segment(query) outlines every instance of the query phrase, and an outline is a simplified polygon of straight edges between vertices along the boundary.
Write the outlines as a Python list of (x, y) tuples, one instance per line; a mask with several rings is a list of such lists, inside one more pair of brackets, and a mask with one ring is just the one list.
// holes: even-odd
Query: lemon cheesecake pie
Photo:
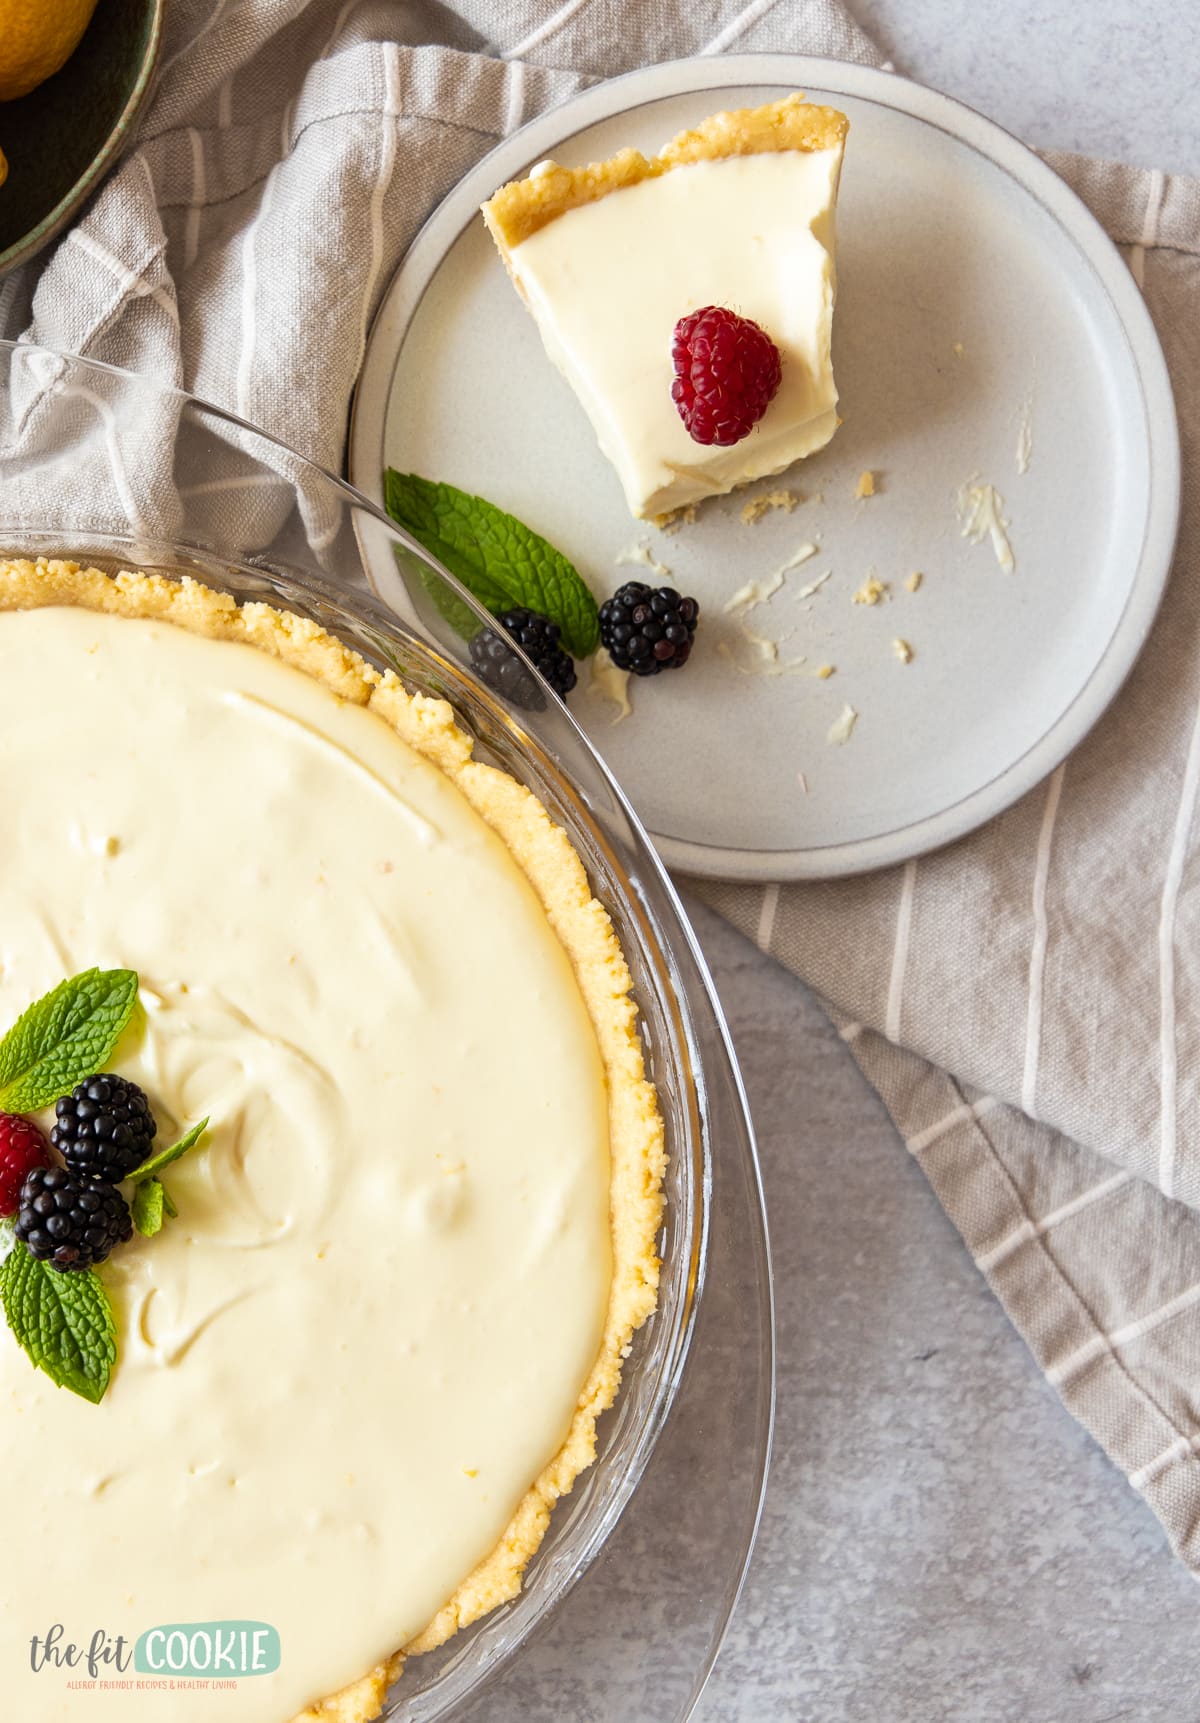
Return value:
[[(672, 140), (651, 157), (629, 148), (603, 162), (572, 169), (547, 160), (488, 199), (481, 211), (517, 288), (537, 323), (546, 351), (574, 389), (637, 517), (665, 513), (785, 468), (827, 444), (839, 423), (830, 349), (835, 288), (834, 214), (848, 122), (842, 113), (793, 95), (757, 108), (718, 113)], [(695, 412), (696, 395), (716, 416)]]
[[(306, 618), (144, 573), (109, 575), (63, 562), (0, 561), (0, 786), (6, 811), (0, 886), (0, 1012), (9, 1023), (64, 976), (98, 965), (137, 971), (140, 1003), (112, 1063), (150, 1097), (163, 1141), (203, 1113), (212, 1116), (207, 1147), (170, 1167), (175, 1214), (156, 1236), (121, 1242), (99, 1269), (115, 1318), (117, 1365), (98, 1405), (58, 1387), (0, 1330), (9, 1555), (1, 1584), (6, 1706), (25, 1723), (77, 1718), (142, 1723), (219, 1714), (230, 1723), (360, 1723), (377, 1715), (400, 1666), (515, 1594), (556, 1502), (594, 1457), (596, 1419), (613, 1401), (633, 1333), (655, 1306), (664, 1155), (662, 1118), (645, 1075), (627, 964), (573, 846), (526, 787), (477, 759), (446, 703), (408, 692)], [(239, 1680), (214, 1700), (157, 1684), (117, 1657), (97, 1679), (29, 1653), (55, 1622), (72, 1642), (134, 1645), (149, 1627), (212, 1622), (267, 1622), (279, 1637), (278, 1668)]]

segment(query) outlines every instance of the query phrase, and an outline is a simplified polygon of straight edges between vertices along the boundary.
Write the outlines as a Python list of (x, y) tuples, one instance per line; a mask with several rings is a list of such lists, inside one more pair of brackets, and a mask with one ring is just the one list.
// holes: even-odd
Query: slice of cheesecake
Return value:
[[(793, 95), (759, 108), (719, 113), (676, 137), (652, 158), (630, 148), (601, 163), (571, 170), (547, 160), (483, 204), (483, 217), (539, 329), (547, 352), (574, 389), (623, 485), (629, 507), (638, 518), (664, 513), (783, 469), (827, 444), (838, 424), (831, 356), (831, 331), (835, 289), (834, 213), (847, 124), (844, 114)], [(778, 352), (777, 380), (756, 423), (733, 444), (696, 441), (672, 392), (677, 325), (714, 306), (756, 325)]]

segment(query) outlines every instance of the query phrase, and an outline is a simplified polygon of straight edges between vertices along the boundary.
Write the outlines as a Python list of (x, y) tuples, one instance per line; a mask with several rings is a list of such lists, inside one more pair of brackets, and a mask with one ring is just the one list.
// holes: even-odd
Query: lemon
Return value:
[(61, 68), (76, 49), (95, 9), (97, 0), (0, 0), (0, 102), (17, 99), (29, 93)]

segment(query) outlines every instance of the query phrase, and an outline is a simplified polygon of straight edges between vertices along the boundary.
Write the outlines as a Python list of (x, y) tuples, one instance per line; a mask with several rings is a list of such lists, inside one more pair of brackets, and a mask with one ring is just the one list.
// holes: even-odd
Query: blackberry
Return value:
[(484, 628), (470, 642), (472, 663), (484, 681), (496, 691), (526, 710), (543, 710), (545, 703), (541, 690), (523, 662), (510, 648), (504, 635), (519, 644), (551, 687), (563, 698), (575, 687), (577, 678), (573, 660), (561, 646), (559, 627), (543, 615), (525, 607), (518, 607), (496, 614), (495, 621), (504, 632)]
[(699, 604), (694, 598), (682, 597), (673, 587), (652, 588), (636, 580), (623, 585), (599, 610), (601, 639), (615, 665), (640, 677), (654, 676), (661, 671), (684, 666), (691, 652), (699, 616)]
[(116, 1245), (126, 1241), (132, 1236), (132, 1220), (128, 1206), (118, 1189), (78, 1175), (65, 1167), (34, 1167), (24, 1182), (14, 1232), (34, 1257), (62, 1271), (86, 1269), (105, 1260)]
[(104, 1073), (87, 1079), (56, 1103), (57, 1120), (50, 1139), (74, 1174), (115, 1185), (148, 1158), (157, 1127), (145, 1095), (138, 1086), (119, 1076)]

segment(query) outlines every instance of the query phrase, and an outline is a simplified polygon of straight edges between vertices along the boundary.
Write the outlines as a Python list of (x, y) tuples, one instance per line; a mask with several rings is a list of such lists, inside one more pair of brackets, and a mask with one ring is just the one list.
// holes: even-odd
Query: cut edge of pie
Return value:
[(600, 1351), (582, 1390), (566, 1441), (526, 1492), (495, 1548), (468, 1575), (424, 1629), (363, 1677), (304, 1709), (293, 1723), (367, 1723), (380, 1714), (389, 1686), (399, 1677), (407, 1657), (427, 1652), (520, 1592), (524, 1569), (542, 1542), (553, 1506), (595, 1460), (595, 1423), (616, 1397), (632, 1337), (656, 1307), (660, 1265), (655, 1245), (664, 1205), (665, 1131), (655, 1091), (646, 1075), (629, 970), (608, 913), (594, 897), (580, 856), (534, 794), (510, 775), (472, 759), (473, 745), (445, 700), (408, 692), (392, 671), (379, 672), (312, 620), (257, 602), (242, 603), (193, 581), (125, 570), (113, 576), (63, 560), (11, 560), (0, 555), (0, 611), (64, 606), (172, 624), (197, 635), (249, 644), (309, 675), (342, 700), (373, 710), (412, 748), (443, 771), (507, 847), (532, 886), (571, 963), (598, 1041), (607, 1081), (611, 1167), (610, 1204), (613, 1268), (608, 1310)]
[(628, 147), (607, 160), (571, 170), (551, 160), (538, 164), (527, 178), (507, 183), (481, 206), (485, 222), (506, 262), (510, 251), (559, 216), (619, 190), (689, 165), (739, 156), (795, 150), (813, 152), (843, 147), (850, 122), (836, 109), (810, 103), (798, 92), (761, 107), (717, 112), (696, 127), (679, 133), (650, 158)]

